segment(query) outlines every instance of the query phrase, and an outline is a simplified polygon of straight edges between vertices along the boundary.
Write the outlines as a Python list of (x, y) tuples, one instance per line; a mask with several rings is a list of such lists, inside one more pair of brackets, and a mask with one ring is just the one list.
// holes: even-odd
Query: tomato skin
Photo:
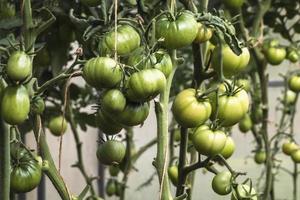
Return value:
[(287, 155), (291, 155), (293, 151), (297, 150), (299, 147), (296, 143), (290, 141), (286, 141), (288, 142), (283, 143), (282, 148), (283, 153)]
[(251, 85), (249, 80), (247, 79), (240, 79), (237, 81), (237, 85), (243, 87), (243, 88), (246, 92), (250, 92), (251, 88)]
[(285, 94), (285, 103), (289, 105), (295, 104), (297, 96), (297, 94), (291, 90), (287, 90)]
[(214, 191), (216, 193), (220, 195), (228, 195), (231, 191), (231, 180), (232, 176), (230, 172), (228, 171), (223, 171), (214, 176), (214, 177), (212, 181), (212, 188)]
[(253, 126), (252, 120), (251, 119), (249, 115), (250, 114), (246, 114), (243, 118), (239, 123), (239, 130), (244, 133), (248, 132)]
[(175, 129), (174, 132), (174, 140), (175, 142), (179, 142), (181, 139), (181, 134), (180, 129)]
[(10, 184), (11, 190), (15, 192), (16, 193), (23, 193), (28, 192), (34, 189), (40, 183), (42, 175), (42, 168), (38, 161), (30, 154), (28, 153), (26, 149), (20, 147), (16, 148), (12, 147), (11, 152), (11, 177)]
[(162, 43), (163, 46), (169, 49), (174, 49), (181, 48), (185, 46), (189, 45), (193, 42), (197, 35), (198, 31), (198, 27), (197, 22), (192, 14), (185, 12), (181, 12), (176, 16), (176, 20), (174, 21), (171, 20), (165, 15), (158, 19), (156, 23), (156, 37), (157, 39), (164, 38), (164, 40)]
[(126, 99), (122, 92), (120, 90), (116, 89), (109, 89), (111, 90), (107, 90), (103, 95), (101, 103), (102, 108), (107, 112), (117, 113), (121, 112), (125, 109), (126, 103)]
[(292, 90), (292, 91), (297, 93), (300, 92), (300, 76), (298, 75), (295, 75), (291, 76), (288, 82), (288, 87), (289, 85), (290, 90)]
[[(245, 184), (239, 184), (235, 189), (232, 194), (231, 196), (231, 200), (245, 200), (243, 199), (252, 200), (258, 200), (257, 195), (257, 194), (254, 188), (250, 188), (250, 186), (249, 186)], [(251, 193), (250, 190), (250, 189), (251, 189)]]
[(291, 153), (291, 157), (294, 162), (296, 163), (300, 163), (300, 149), (298, 149), (296, 150)]
[[(218, 98), (219, 108), (217, 115), (217, 117), (220, 121), (221, 125), (226, 127), (231, 126), (232, 126), (240, 121), (245, 115), (248, 111), (249, 105), (249, 99), (248, 95), (246, 91), (242, 89), (243, 90), (241, 90), (235, 94), (229, 95), (225, 94), (221, 94)], [(212, 113), (216, 113), (216, 99), (215, 95), (212, 95)], [(231, 111), (235, 111), (234, 113)]]
[(172, 106), (172, 112), (177, 122), (182, 126), (187, 128), (191, 128), (196, 127), (203, 124), (203, 123), (209, 119), (212, 110), (211, 105), (207, 99), (200, 99), (198, 100), (196, 96), (196, 90), (191, 88), (182, 91), (176, 96)]
[(230, 158), (233, 154), (235, 150), (235, 143), (233, 139), (231, 138), (233, 137), (228, 136), (226, 140), (226, 141), (225, 145), (221, 153), (222, 156), (226, 159)]
[(15, 81), (21, 81), (25, 79), (32, 74), (32, 64), (30, 56), (28, 56), (25, 52), (21, 51), (16, 51), (12, 53), (8, 60), (7, 66), (6, 68), (6, 72), (9, 78)]
[(109, 167), (109, 174), (112, 176), (117, 176), (120, 170), (120, 168), (118, 166), (112, 165), (110, 166)]
[[(119, 25), (117, 29), (117, 54), (121, 55), (125, 55), (128, 54), (132, 52), (140, 46), (141, 40), (139, 33), (131, 26), (127, 25)], [(115, 51), (115, 30), (112, 30), (105, 35), (103, 39), (99, 44), (99, 49), (102, 55), (111, 54)]]
[(113, 140), (109, 140), (104, 143), (99, 145), (97, 151), (97, 157), (102, 164), (108, 165), (117, 164), (121, 163), (125, 156), (126, 150), (126, 148), (122, 142), (117, 141)]
[(208, 127), (204, 125), (205, 126), (201, 126), (196, 129), (192, 136), (192, 141), (195, 148), (199, 153), (208, 156), (214, 156), (222, 152), (226, 142), (226, 136), (224, 132), (219, 130), (213, 131), (209, 129), (208, 128)]
[(198, 23), (198, 32), (196, 37), (194, 41), (196, 43), (202, 43), (208, 41), (212, 36), (213, 32), (211, 28), (209, 28), (202, 24), (198, 22), (197, 25)]
[(116, 121), (123, 125), (128, 126), (135, 126), (140, 124), (144, 122), (148, 116), (150, 107), (148, 102), (144, 102), (146, 103), (127, 103), (127, 104), (124, 110), (115, 117)]
[(122, 125), (115, 121), (110, 115), (105, 113), (104, 111), (100, 110), (98, 112), (97, 119), (97, 123), (100, 129), (104, 133), (108, 135), (114, 135), (118, 133), (123, 129)]
[(266, 159), (266, 152), (261, 150), (260, 150), (256, 152), (254, 158), (255, 162), (258, 164), (260, 164), (265, 163)]
[(109, 179), (106, 185), (105, 192), (106, 190), (106, 193), (109, 197), (115, 195), (116, 193), (116, 181), (113, 179)]
[(226, 6), (232, 9), (236, 9), (241, 8), (244, 2), (244, 0), (225, 0), (223, 1)]
[(63, 118), (63, 116), (58, 116), (51, 118), (49, 122), (48, 127), (51, 133), (55, 136), (60, 136), (64, 134), (66, 132), (67, 128), (67, 124), (66, 119)]
[(34, 98), (31, 106), (31, 111), (35, 114), (41, 115), (45, 109), (45, 105), (44, 100), (40, 97), (36, 97), (38, 98)]
[(89, 60), (88, 60), (83, 69), (83, 77), (87, 83), (94, 87), (99, 88), (112, 88), (117, 86), (121, 81), (123, 76), (121, 68), (116, 62), (116, 61), (110, 58), (106, 57), (96, 57)]
[(97, 6), (101, 4), (101, 0), (80, 0), (80, 2), (87, 6), (92, 7), (93, 7)]
[(264, 53), (266, 58), (269, 63), (273, 65), (277, 65), (281, 64), (286, 57), (286, 52), (285, 48), (281, 47), (269, 47)]
[(171, 181), (174, 186), (177, 186), (178, 182), (178, 166), (174, 165), (172, 167), (171, 165), (168, 169), (168, 175)]
[[(244, 71), (245, 71), (246, 68), (250, 60), (250, 55), (249, 51), (247, 47), (242, 48), (242, 52), (240, 55), (236, 55), (227, 44), (222, 46), (223, 66), (223, 72), (225, 77), (230, 77), (234, 75), (236, 75)], [(212, 65), (214, 69), (218, 68), (220, 62), (220, 58), (219, 53), (221, 47), (217, 46), (213, 51), (212, 60)]]
[(167, 79), (169, 75), (170, 75), (173, 69), (173, 66), (171, 58), (169, 54), (165, 51), (161, 49), (153, 53), (153, 55), (156, 61), (154, 64), (154, 68), (158, 69), (164, 74)]
[(30, 109), (30, 101), (28, 93), (25, 87), (21, 85), (19, 86), (9, 86), (5, 88), (1, 104), (1, 111), (3, 119), (9, 124), (14, 125), (18, 125), (24, 122), (28, 116)]
[(288, 60), (292, 62), (293, 63), (294, 63), (298, 62), (299, 58), (299, 53), (298, 55), (297, 51), (293, 50), (289, 52), (288, 52), (287, 56)]
[(150, 100), (154, 98), (164, 90), (166, 85), (166, 79), (164, 75), (160, 70), (156, 69), (145, 69), (131, 75), (129, 79), (126, 84), (126, 97), (133, 102), (145, 102)]

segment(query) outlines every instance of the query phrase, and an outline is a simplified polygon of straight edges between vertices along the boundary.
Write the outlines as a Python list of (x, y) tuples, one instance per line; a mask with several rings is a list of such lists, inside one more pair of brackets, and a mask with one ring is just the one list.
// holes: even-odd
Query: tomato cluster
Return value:
[(287, 155), (290, 156), (295, 163), (300, 163), (300, 149), (299, 145), (292, 141), (287, 141), (282, 144), (282, 152)]

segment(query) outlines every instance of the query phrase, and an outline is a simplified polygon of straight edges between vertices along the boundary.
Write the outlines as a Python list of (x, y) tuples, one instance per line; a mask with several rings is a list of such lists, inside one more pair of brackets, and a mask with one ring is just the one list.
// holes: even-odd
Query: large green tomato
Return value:
[(223, 0), (224, 4), (228, 7), (232, 9), (236, 9), (241, 8), (244, 2), (244, 0)]
[(163, 46), (169, 49), (175, 49), (190, 45), (194, 40), (196, 37), (198, 33), (198, 26), (194, 16), (190, 13), (185, 12), (181, 12), (179, 13), (178, 13), (175, 20), (171, 19), (171, 17), (166, 15), (164, 15), (157, 20), (156, 25), (156, 38), (158, 39), (163, 38), (164, 40), (162, 43)]
[(288, 85), (290, 89), (291, 90), (297, 93), (300, 92), (300, 75), (293, 75), (289, 78)]
[(5, 88), (1, 104), (1, 113), (4, 120), (8, 123), (12, 125), (18, 125), (24, 122), (27, 118), (30, 111), (30, 101), (28, 93), (25, 87), (21, 85), (17, 86), (9, 86)]
[(12, 53), (8, 60), (7, 66), (6, 68), (6, 72), (9, 78), (15, 81), (21, 81), (25, 79), (32, 74), (32, 64), (30, 56), (28, 56), (25, 52), (21, 51), (16, 51)]
[(208, 156), (214, 156), (222, 152), (223, 149), (226, 143), (227, 137), (223, 131), (219, 130), (214, 130), (216, 131), (211, 130), (205, 125), (198, 127), (192, 135), (192, 141), (195, 148), (199, 153)]
[[(141, 40), (139, 33), (132, 26), (128, 25), (119, 25), (117, 29), (117, 54), (121, 55), (125, 55), (130, 53), (132, 52), (140, 46)], [(108, 54), (112, 54), (115, 50), (115, 30), (113, 29), (105, 35), (103, 39), (99, 44), (99, 49), (102, 55)]]
[(93, 7), (97, 6), (101, 4), (101, 0), (80, 0), (80, 2), (87, 6), (92, 7)]
[(239, 130), (244, 133), (248, 132), (250, 129), (251, 131), (251, 129), (253, 125), (251, 118), (250, 118), (249, 114), (246, 113), (245, 115), (239, 123)]
[(281, 47), (271, 47), (267, 48), (264, 52), (266, 58), (269, 63), (273, 65), (277, 65), (281, 64), (286, 57), (286, 52), (285, 48)]
[(128, 80), (126, 84), (126, 96), (130, 101), (135, 102), (143, 102), (148, 101), (152, 99), (162, 92), (165, 88), (166, 84), (166, 80), (165, 76), (160, 70), (156, 69), (152, 68), (154, 69), (145, 69), (138, 72), (133, 73)]
[(116, 89), (110, 89), (105, 92), (102, 97), (101, 106), (106, 112), (113, 113), (118, 113), (122, 112), (125, 108), (126, 104), (126, 99), (122, 92), (120, 90)]
[(291, 153), (291, 156), (292, 160), (296, 163), (300, 163), (300, 149), (296, 150)]
[(221, 153), (222, 156), (226, 159), (230, 158), (234, 152), (235, 150), (235, 143), (233, 139), (231, 138), (233, 137), (228, 136), (226, 140), (225, 146), (224, 147)]
[(184, 127), (191, 128), (201, 125), (206, 122), (209, 118), (210, 117), (212, 108), (208, 100), (206, 99), (201, 99), (197, 98), (195, 89), (190, 88), (182, 91), (176, 96), (172, 106), (172, 112), (174, 116), (174, 117), (178, 123), (179, 124)]
[(97, 125), (99, 126), (100, 130), (104, 133), (108, 135), (114, 135), (118, 133), (123, 129), (122, 125), (117, 122), (108, 114), (107, 114), (103, 111), (99, 110), (97, 117)]
[(96, 57), (89, 60), (88, 60), (83, 69), (83, 77), (86, 81), (89, 84), (94, 87), (99, 88), (111, 88), (115, 87), (121, 82), (123, 75), (121, 68), (117, 63), (116, 61), (110, 58), (106, 57)]
[(174, 186), (177, 186), (178, 182), (178, 166), (174, 165), (172, 167), (171, 165), (168, 169), (168, 175), (171, 181)]
[(127, 104), (124, 110), (116, 116), (115, 117), (114, 119), (123, 125), (128, 126), (135, 126), (140, 124), (144, 122), (148, 116), (150, 107), (148, 102), (144, 102), (146, 103), (127, 103)]
[(239, 184), (235, 189), (232, 194), (231, 196), (231, 200), (258, 200), (257, 194), (254, 188), (249, 188), (251, 187), (245, 184)]
[(48, 127), (51, 133), (55, 136), (60, 136), (64, 134), (66, 132), (67, 128), (67, 124), (66, 119), (63, 118), (63, 116), (58, 116), (51, 118), (49, 122)]
[(212, 181), (212, 188), (214, 191), (215, 192), (220, 195), (228, 195), (231, 191), (231, 182), (232, 176), (230, 172), (228, 171), (222, 171), (224, 172), (220, 172), (216, 175), (214, 177)]
[(291, 141), (286, 141), (288, 142), (283, 143), (282, 148), (283, 153), (287, 155), (291, 155), (293, 151), (297, 150), (298, 148), (299, 150), (299, 147), (296, 143)]
[(232, 126), (240, 121), (245, 115), (248, 111), (249, 105), (249, 98), (247, 92), (242, 89), (232, 94), (223, 93), (225, 94), (220, 94), (218, 101), (218, 107), (219, 105), (218, 113), (216, 107), (216, 95), (211, 95), (212, 99), (212, 113), (217, 112), (217, 115), (218, 120), (219, 119), (222, 126)]
[(41, 180), (42, 174), (42, 170), (41, 163), (38, 162), (36, 157), (35, 159), (32, 154), (29, 153), (26, 149), (12, 145), (11, 152), (11, 175), (10, 186), (12, 191), (16, 193), (23, 193), (28, 192), (32, 190), (37, 187)]
[[(227, 44), (222, 46), (223, 66), (223, 72), (226, 77), (230, 77), (238, 74), (244, 71), (245, 71), (246, 68), (250, 60), (250, 55), (249, 51), (247, 47), (242, 48), (242, 52), (240, 55), (236, 55)], [(219, 52), (221, 47), (217, 46), (213, 51), (212, 60), (212, 65), (214, 69), (218, 69), (220, 62), (220, 57)]]
[(207, 41), (211, 38), (213, 33), (212, 29), (207, 27), (204, 25), (200, 23), (198, 23), (198, 32), (196, 37), (194, 41), (194, 42), (198, 43), (202, 43)]
[(126, 148), (123, 143), (118, 141), (113, 140), (109, 140), (104, 143), (99, 145), (97, 151), (97, 157), (102, 164), (108, 165), (117, 164), (121, 163), (125, 156), (126, 150)]
[(260, 150), (256, 152), (254, 158), (255, 162), (258, 164), (260, 164), (265, 163), (266, 159), (266, 152), (262, 150)]

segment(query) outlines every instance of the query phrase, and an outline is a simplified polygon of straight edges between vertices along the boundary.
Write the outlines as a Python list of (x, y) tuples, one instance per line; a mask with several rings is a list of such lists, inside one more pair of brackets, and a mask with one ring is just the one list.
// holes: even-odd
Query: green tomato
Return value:
[[(221, 125), (226, 127), (231, 126), (232, 126), (240, 121), (245, 115), (248, 111), (249, 105), (250, 104), (248, 95), (246, 91), (242, 89), (241, 90), (232, 94), (220, 94), (218, 101), (218, 105), (219, 107), (217, 115), (217, 117), (220, 121)], [(213, 113), (217, 112), (216, 108), (216, 95), (211, 95), (212, 103), (212, 113)]]
[(156, 25), (156, 38), (158, 39), (162, 38), (164, 39), (162, 43), (163, 46), (169, 49), (175, 49), (184, 47), (190, 45), (195, 39), (198, 33), (198, 27), (197, 22), (192, 14), (185, 12), (181, 12), (176, 15), (175, 20), (172, 20), (169, 16), (165, 15), (162, 16), (157, 20)]
[(297, 51), (293, 50), (291, 51), (289, 51), (287, 55), (288, 60), (292, 62), (293, 63), (294, 63), (298, 62), (299, 58), (299, 55)]
[(144, 122), (148, 116), (150, 107), (148, 102), (144, 102), (146, 103), (127, 103), (127, 104), (124, 110), (116, 116), (115, 117), (116, 121), (126, 126), (135, 126), (140, 124)]
[[(247, 47), (242, 48), (242, 52), (240, 55), (236, 55), (227, 44), (222, 46), (223, 66), (223, 70), (224, 76), (229, 77), (234, 76), (244, 71), (245, 71), (246, 68), (250, 60), (250, 55), (249, 51)], [(213, 51), (212, 60), (212, 65), (215, 70), (219, 68), (220, 63), (220, 59), (219, 52), (221, 47), (217, 46)]]
[(285, 94), (285, 95), (284, 99), (286, 104), (290, 105), (295, 104), (297, 96), (297, 94), (291, 90), (287, 90)]
[(126, 148), (122, 142), (117, 141), (113, 140), (109, 140), (104, 143), (99, 145), (97, 151), (97, 157), (102, 164), (107, 165), (117, 164), (121, 163), (125, 156), (126, 150)]
[(171, 165), (168, 169), (168, 175), (171, 181), (174, 186), (177, 186), (178, 182), (178, 166), (174, 165), (172, 167)]
[(261, 123), (261, 122), (263, 118), (263, 110), (261, 106), (258, 106), (254, 108), (254, 110), (253, 119), (254, 123)]
[(258, 164), (260, 164), (265, 163), (266, 159), (266, 152), (262, 150), (260, 150), (256, 152), (254, 158), (255, 162)]
[(120, 170), (120, 168), (116, 165), (113, 165), (109, 166), (109, 174), (112, 176), (117, 176)]
[(180, 125), (187, 128), (191, 128), (196, 127), (205, 123), (209, 118), (212, 110), (211, 105), (207, 99), (201, 99), (197, 98), (196, 90), (191, 88), (182, 91), (176, 96), (172, 106), (172, 112), (175, 119), (178, 123)]
[(116, 181), (113, 179), (109, 179), (106, 185), (105, 192), (106, 190), (106, 193), (109, 197), (115, 195), (116, 193)]
[(9, 86), (5, 88), (1, 104), (1, 113), (4, 120), (6, 122), (11, 125), (18, 125), (22, 123), (27, 119), (30, 109), (30, 101), (28, 93), (25, 87), (21, 85), (17, 86)]
[(114, 120), (110, 115), (105, 112), (101, 110), (99, 110), (97, 117), (97, 124), (102, 132), (108, 135), (114, 135), (119, 133), (123, 128), (123, 126)]
[(94, 87), (99, 88), (113, 88), (119, 85), (122, 79), (123, 75), (121, 68), (117, 63), (116, 61), (110, 58), (106, 57), (96, 57), (87, 61), (83, 69), (83, 77), (87, 83)]
[(111, 113), (118, 113), (122, 112), (125, 108), (126, 104), (126, 99), (122, 92), (120, 90), (116, 89), (110, 89), (105, 92), (102, 97), (101, 105), (104, 111)]
[(289, 78), (288, 85), (291, 91), (298, 93), (299, 91), (300, 93), (300, 75), (293, 75)]
[(21, 81), (25, 79), (32, 74), (32, 64), (30, 56), (28, 56), (25, 52), (21, 51), (16, 51), (12, 53), (8, 60), (7, 66), (6, 68), (6, 72), (9, 78), (15, 81)]
[(174, 132), (174, 141), (179, 142), (181, 139), (181, 134), (180, 129), (175, 129)]
[(249, 188), (251, 187), (245, 184), (239, 184), (235, 189), (232, 194), (231, 199), (232, 200), (258, 200), (257, 194), (254, 188)]
[(33, 98), (31, 105), (31, 111), (35, 114), (41, 115), (45, 109), (45, 104), (44, 100), (40, 97), (35, 97), (37, 98)]
[(216, 193), (220, 195), (228, 195), (231, 191), (231, 182), (232, 176), (230, 172), (228, 171), (222, 171), (224, 172), (220, 172), (216, 175), (214, 177), (212, 181), (212, 188), (214, 191)]
[(244, 90), (248, 92), (250, 92), (251, 88), (251, 85), (249, 80), (247, 79), (240, 79), (237, 81), (237, 85), (241, 87), (243, 87)]
[(298, 149), (299, 149), (299, 146), (295, 143), (291, 141), (286, 141), (288, 142), (283, 143), (282, 148), (283, 153), (287, 155), (291, 155), (292, 153), (293, 152)]
[(196, 23), (198, 24), (198, 32), (196, 37), (194, 41), (194, 42), (199, 43), (207, 42), (207, 41), (211, 39), (213, 33), (212, 29), (207, 27), (204, 25), (200, 23)]
[[(126, 55), (132, 52), (140, 46), (141, 40), (139, 33), (132, 26), (128, 25), (121, 25), (117, 27), (117, 54), (122, 55)], [(113, 29), (105, 35), (103, 39), (99, 44), (99, 51), (100, 51), (102, 55), (111, 54), (116, 51), (115, 50), (115, 30)]]
[(208, 129), (208, 127), (204, 125), (205, 126), (202, 126), (198, 127), (192, 135), (192, 141), (195, 148), (199, 153), (208, 156), (214, 156), (221, 153), (226, 143), (227, 138), (224, 132), (220, 130), (215, 130), (215, 131)]
[(244, 0), (223, 0), (224, 4), (228, 7), (232, 9), (236, 9), (241, 8), (244, 2)]
[(42, 169), (41, 165), (33, 155), (29, 153), (26, 149), (19, 147), (13, 147), (12, 145), (11, 150), (11, 170), (10, 174), (11, 178), (10, 183), (11, 190), (16, 193), (23, 193), (28, 192), (32, 190), (38, 186), (41, 180), (42, 174)]
[(51, 118), (49, 122), (48, 127), (51, 133), (55, 136), (60, 136), (64, 134), (66, 132), (67, 128), (67, 123), (66, 119), (62, 116), (57, 116), (52, 118)]
[(291, 157), (294, 162), (296, 163), (300, 163), (300, 149), (298, 149), (296, 150), (291, 153)]
[(133, 73), (128, 80), (126, 84), (126, 96), (130, 101), (135, 102), (145, 102), (150, 100), (154, 98), (164, 90), (166, 85), (166, 79), (164, 75), (160, 70), (156, 69), (145, 69), (138, 72)]
[(246, 113), (242, 120), (239, 123), (239, 130), (244, 133), (248, 132), (253, 126), (253, 124), (251, 119), (249, 115), (249, 114)]
[(235, 144), (233, 139), (231, 138), (233, 137), (228, 136), (226, 140), (225, 146), (224, 147), (221, 153), (222, 156), (226, 159), (230, 158), (234, 152), (235, 150)]
[(281, 47), (270, 47), (265, 51), (264, 52), (265, 56), (268, 62), (273, 65), (277, 65), (281, 64), (286, 57), (286, 52), (285, 48)]

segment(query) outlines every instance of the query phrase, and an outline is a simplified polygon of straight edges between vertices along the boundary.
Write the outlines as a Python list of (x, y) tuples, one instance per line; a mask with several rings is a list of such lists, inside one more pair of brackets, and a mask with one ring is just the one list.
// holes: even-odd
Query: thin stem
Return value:
[(296, 163), (294, 163), (294, 167), (293, 178), (293, 200), (297, 200), (298, 198), (297, 199), (298, 193), (298, 184), (297, 186), (298, 178), (298, 164)]

